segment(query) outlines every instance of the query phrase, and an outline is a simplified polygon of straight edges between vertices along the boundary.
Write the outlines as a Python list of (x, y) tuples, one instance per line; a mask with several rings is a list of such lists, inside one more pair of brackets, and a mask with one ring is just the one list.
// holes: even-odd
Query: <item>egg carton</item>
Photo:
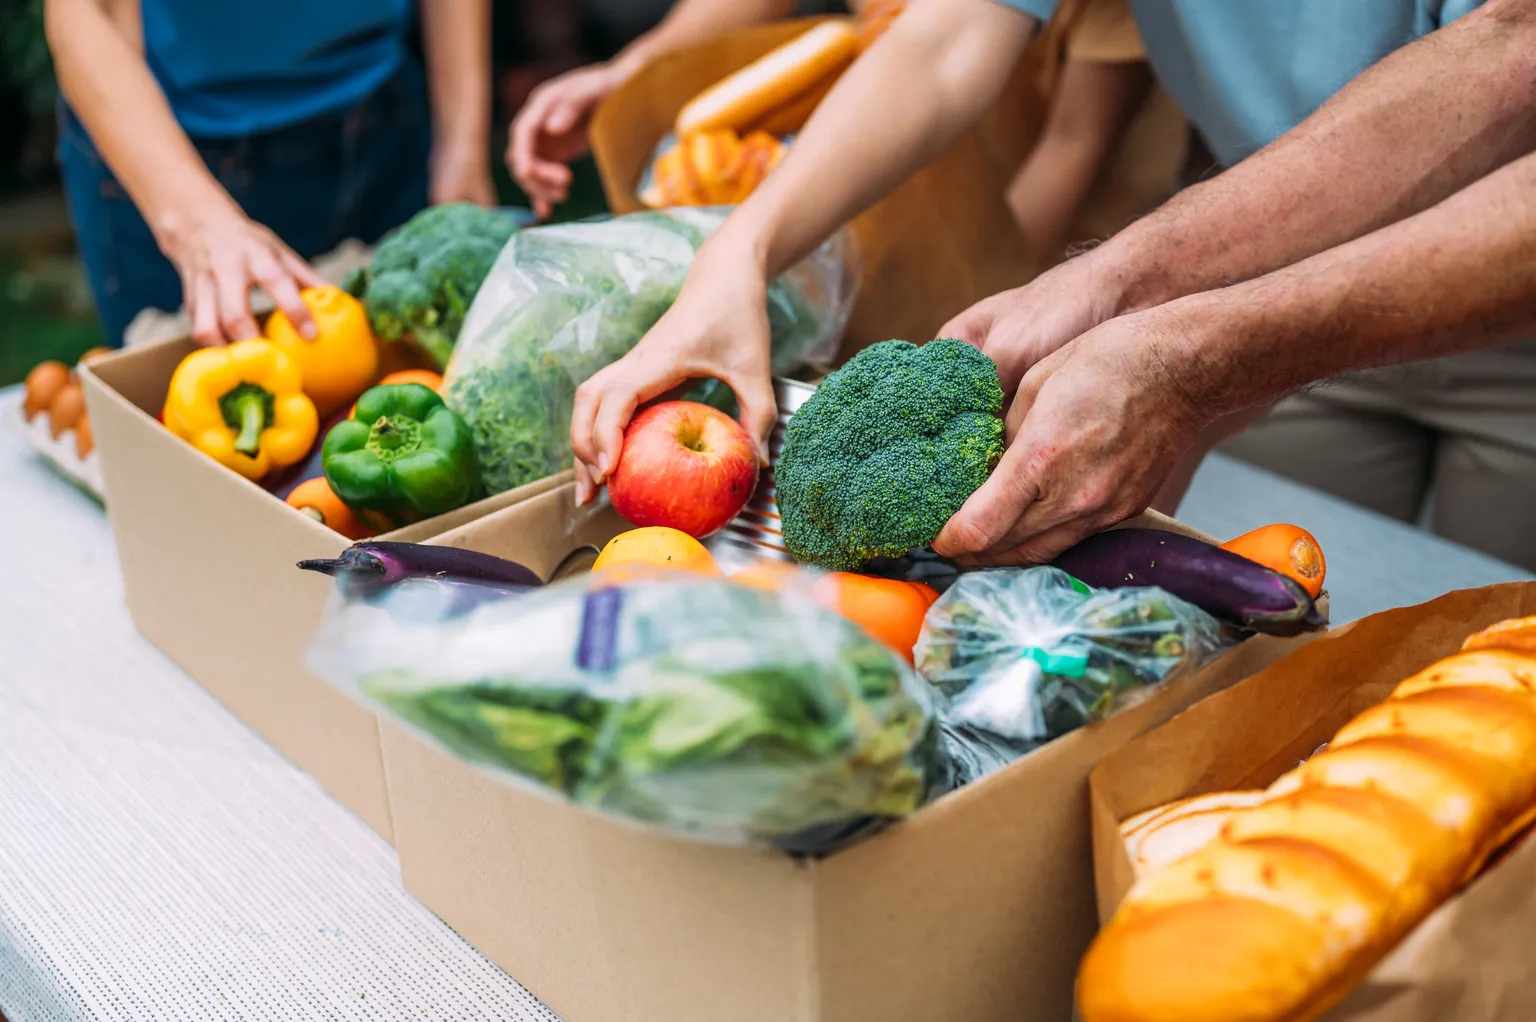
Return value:
[(100, 465), (99, 452), (93, 448), (83, 460), (77, 456), (75, 431), (70, 428), (54, 438), (47, 413), (42, 411), (27, 422), (19, 402), (9, 410), (8, 418), (25, 443), (44, 458), (53, 468), (96, 500), (104, 503), (105, 491)]

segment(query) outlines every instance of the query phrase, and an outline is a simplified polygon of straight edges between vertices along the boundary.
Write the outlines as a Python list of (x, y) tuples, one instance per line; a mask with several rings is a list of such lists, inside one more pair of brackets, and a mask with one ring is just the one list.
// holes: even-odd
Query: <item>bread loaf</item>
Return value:
[[(1340, 1000), (1393, 946), (1536, 816), (1536, 619), (1502, 623), (1467, 639), (1462, 651), (1401, 682), (1386, 700), (1360, 714), (1338, 731), (1324, 751), (1280, 778), (1256, 801), (1246, 792), (1186, 801), (1126, 821), (1128, 847), (1144, 859), (1136, 882), (1081, 964), (1078, 993), (1082, 1022), (1303, 1022), (1316, 1018)], [(1190, 852), (1171, 861), (1148, 843), (1160, 826), (1174, 831), (1161, 845)]]
[(802, 94), (824, 86), (829, 77), (836, 77), (852, 62), (858, 51), (859, 35), (850, 19), (826, 21), (737, 71), (695, 97), (678, 113), (674, 132), (681, 138), (694, 133), (724, 129), (741, 132), (763, 121), (773, 110), (796, 100)]

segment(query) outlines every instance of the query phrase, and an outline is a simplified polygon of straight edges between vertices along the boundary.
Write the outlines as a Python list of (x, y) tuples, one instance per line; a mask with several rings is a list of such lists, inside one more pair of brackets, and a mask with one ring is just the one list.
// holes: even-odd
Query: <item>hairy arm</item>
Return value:
[(1095, 251), (1093, 259), (1119, 297), (1119, 312), (1130, 311), (1259, 275), (1349, 241), (1430, 206), (1508, 162), (1536, 149), (1536, 0), (1490, 0), (1483, 7), (1383, 59), (1344, 88), (1297, 128), (1216, 178), (1190, 188)]
[(804, 256), (846, 222), (935, 158), (979, 118), (1001, 92), (1038, 23), (1033, 17), (989, 0), (925, 0), (910, 6), (838, 82), (800, 133), (785, 160), (737, 210), (707, 246), (713, 258), (742, 258), (768, 280)]
[(1319, 379), (1358, 369), (1425, 359), (1502, 344), (1536, 334), (1536, 156), (1528, 154), (1422, 213), (1263, 277), (1174, 302), (1147, 313), (1169, 326), (1170, 364), (1189, 367), (1174, 374), (1194, 406), (1230, 411), (1258, 404)]

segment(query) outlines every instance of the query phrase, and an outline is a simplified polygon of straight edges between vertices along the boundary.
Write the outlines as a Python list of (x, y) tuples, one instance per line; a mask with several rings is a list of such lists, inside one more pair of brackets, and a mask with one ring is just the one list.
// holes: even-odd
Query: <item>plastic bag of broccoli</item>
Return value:
[(591, 575), (464, 608), (430, 591), (397, 590), (365, 600), (335, 596), (309, 658), (316, 672), (505, 781), (631, 822), (721, 843), (766, 845), (795, 854), (818, 854), (920, 807), (929, 793), (938, 761), (937, 697), (901, 658), (798, 590), (770, 591), (668, 571), (619, 581)]
[[(677, 298), (696, 250), (728, 213), (721, 209), (677, 209), (634, 214), (607, 220), (530, 228), (513, 235), (482, 285), (466, 318), (445, 375), (444, 400), (467, 419), (475, 436), (488, 492), (502, 492), (571, 467), (569, 428), (575, 389), (588, 378), (629, 351)], [(845, 229), (771, 284), (768, 295), (773, 373), (781, 376), (805, 365), (823, 364), (832, 358), (857, 292), (857, 264), (851, 235)], [(732, 400), (723, 384), (706, 384), (688, 396), (722, 405)]]
[(1053, 566), (976, 572), (961, 575), (928, 612), (915, 652), (917, 670), (950, 700), (944, 715), (946, 746), (971, 762), (959, 770), (967, 781), (998, 766), (998, 742), (1021, 754), (1043, 742), (1105, 717), (1123, 696), (1161, 681), (1178, 667), (1196, 668), (1235, 640), (1211, 615), (1155, 587), (1094, 591)]

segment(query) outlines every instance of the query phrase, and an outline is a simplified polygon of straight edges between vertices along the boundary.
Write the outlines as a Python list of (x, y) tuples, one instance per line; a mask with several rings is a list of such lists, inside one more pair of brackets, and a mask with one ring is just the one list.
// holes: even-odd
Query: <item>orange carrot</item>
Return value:
[(306, 481), (295, 487), (285, 502), (353, 541), (366, 538), (372, 534), (359, 520), (356, 514), (337, 497), (324, 477), (318, 477)]

